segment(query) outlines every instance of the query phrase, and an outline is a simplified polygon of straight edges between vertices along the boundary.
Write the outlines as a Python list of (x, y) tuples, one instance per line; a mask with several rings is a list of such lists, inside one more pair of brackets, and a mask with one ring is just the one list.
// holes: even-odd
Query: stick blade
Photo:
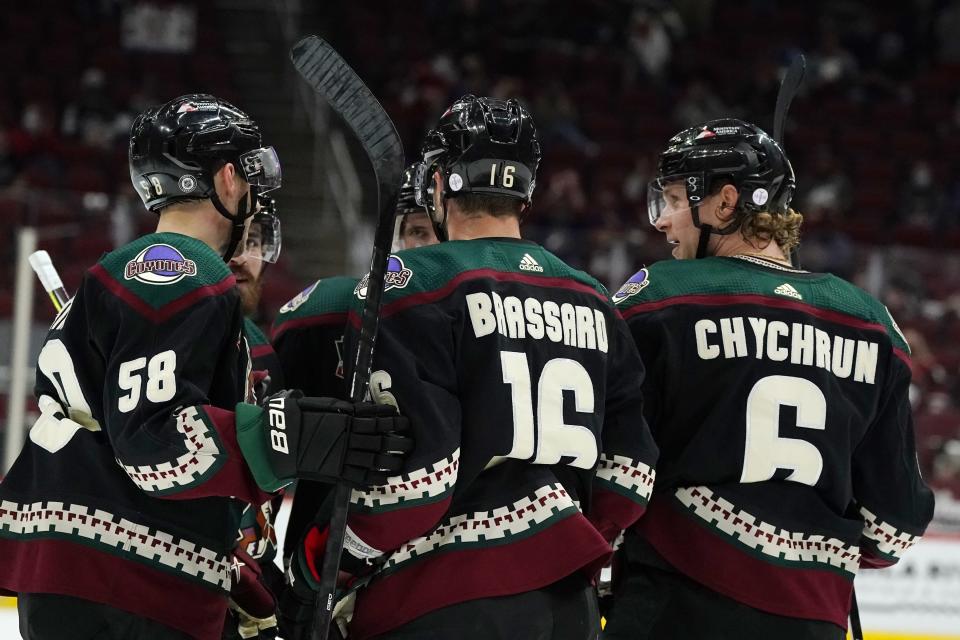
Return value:
[(395, 126), (377, 99), (356, 73), (327, 41), (312, 34), (302, 39), (291, 48), (290, 57), (296, 70), (315, 92), (321, 95), (340, 116), (357, 137), (373, 165), (382, 195), (399, 190), (404, 166), (404, 152)]
[(792, 102), (804, 78), (806, 67), (805, 55), (800, 53), (794, 57), (788, 70), (781, 84), (777, 97), (774, 116), (773, 137), (778, 143), (783, 144), (783, 134), (786, 122), (786, 116)]

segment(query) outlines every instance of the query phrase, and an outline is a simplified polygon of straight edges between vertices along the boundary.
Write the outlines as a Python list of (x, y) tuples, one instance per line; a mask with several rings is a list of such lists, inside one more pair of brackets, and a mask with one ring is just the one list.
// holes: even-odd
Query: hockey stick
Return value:
[[(774, 116), (773, 133), (773, 139), (783, 147), (783, 136), (788, 110), (803, 80), (806, 68), (805, 56), (801, 52), (793, 60), (781, 84), (777, 97)], [(854, 586), (851, 593), (850, 628), (853, 640), (863, 640), (862, 628), (859, 616), (859, 610)], [(800, 259), (798, 247), (794, 247), (791, 252), (790, 258), (794, 268), (800, 268)]]
[(40, 250), (32, 253), (28, 258), (29, 263), (40, 280), (42, 285), (48, 294), (57, 313), (61, 311), (70, 298), (54, 265), (47, 251)]
[(849, 617), (850, 619), (850, 630), (852, 640), (863, 640), (864, 638), (859, 615), (859, 609), (856, 596), (855, 587), (851, 593), (851, 608)]
[[(779, 88), (775, 107), (773, 129), (773, 139), (783, 147), (783, 136), (787, 113), (794, 98), (803, 80), (806, 68), (805, 56), (801, 52), (793, 60)], [(794, 268), (800, 268), (800, 257), (798, 247), (794, 247), (790, 253), (790, 260)]]
[[(394, 125), (376, 98), (337, 52), (324, 40), (316, 36), (306, 36), (291, 49), (290, 57), (297, 71), (316, 93), (322, 96), (356, 136), (373, 166), (378, 186), (378, 215), (365, 301), (362, 313), (359, 339), (350, 391), (352, 400), (359, 403), (365, 395), (369, 380), (388, 255), (391, 246), (396, 203), (404, 167), (404, 156), (401, 142)], [(341, 553), (344, 545), (347, 513), (350, 499), (350, 488), (341, 483), (336, 489), (323, 562), (320, 586), (311, 636), (315, 640), (326, 640), (335, 603), (335, 591)]]
[(775, 107), (773, 129), (773, 139), (783, 146), (783, 134), (785, 126), (787, 113), (794, 98), (803, 80), (806, 68), (805, 56), (801, 52), (793, 60), (779, 88)]

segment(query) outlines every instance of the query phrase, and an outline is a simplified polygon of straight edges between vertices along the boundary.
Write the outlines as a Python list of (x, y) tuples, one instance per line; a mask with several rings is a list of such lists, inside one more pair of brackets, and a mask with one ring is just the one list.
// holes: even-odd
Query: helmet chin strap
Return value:
[(695, 205), (691, 209), (692, 220), (695, 227), (700, 230), (697, 250), (695, 259), (700, 259), (708, 257), (707, 250), (710, 237), (712, 234), (724, 236), (730, 235), (739, 229), (740, 226), (732, 223), (725, 227), (718, 229), (707, 223), (701, 223), (699, 215), (699, 205)]
[(222, 257), (225, 263), (229, 262), (233, 255), (243, 236), (246, 220), (255, 213), (255, 207), (252, 203), (256, 201), (256, 187), (251, 186), (249, 191), (242, 197), (238, 204), (238, 210), (236, 215), (231, 214), (223, 204), (215, 190), (210, 197), (211, 201), (218, 212), (232, 223), (231, 234), (227, 248)]
[(449, 241), (449, 236), (447, 230), (447, 219), (448, 213), (446, 207), (446, 197), (441, 194), (441, 202), (440, 206), (441, 218), (439, 222), (436, 220), (435, 215), (436, 211), (429, 216), (437, 238), (441, 242)]

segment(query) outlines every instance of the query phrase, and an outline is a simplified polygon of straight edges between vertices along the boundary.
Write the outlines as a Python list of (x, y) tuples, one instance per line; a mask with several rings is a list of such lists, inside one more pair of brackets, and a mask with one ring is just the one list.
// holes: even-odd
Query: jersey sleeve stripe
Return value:
[(185, 452), (174, 459), (143, 466), (129, 465), (120, 460), (120, 465), (132, 481), (142, 490), (152, 495), (161, 496), (202, 483), (216, 472), (225, 460), (223, 448), (219, 442), (215, 430), (208, 426), (196, 407), (187, 407), (176, 416), (176, 426), (182, 437)]
[(233, 275), (229, 274), (217, 283), (200, 287), (158, 308), (154, 308), (116, 281), (100, 263), (90, 269), (91, 275), (97, 279), (103, 286), (133, 309), (154, 323), (161, 323), (200, 300), (204, 298), (221, 295), (236, 286), (236, 281)]
[(901, 558), (905, 551), (915, 544), (919, 537), (899, 530), (895, 527), (883, 521), (867, 509), (861, 507), (860, 512), (864, 519), (863, 537), (870, 545), (874, 547), (881, 557), (895, 562)]
[(332, 312), (303, 318), (287, 321), (273, 327), (272, 332), (272, 339), (275, 340), (281, 335), (289, 330), (306, 327), (320, 325), (345, 325), (347, 318), (347, 312)]
[(407, 508), (441, 500), (453, 491), (457, 480), (460, 457), (459, 447), (448, 457), (424, 468), (403, 475), (390, 477), (384, 485), (373, 486), (363, 490), (353, 490), (351, 500), (353, 508), (370, 512), (379, 512), (402, 508)]
[(655, 471), (645, 463), (618, 455), (608, 456), (604, 453), (600, 458), (596, 474), (597, 481), (607, 489), (618, 493), (641, 505), (646, 505), (652, 493), (655, 476)]

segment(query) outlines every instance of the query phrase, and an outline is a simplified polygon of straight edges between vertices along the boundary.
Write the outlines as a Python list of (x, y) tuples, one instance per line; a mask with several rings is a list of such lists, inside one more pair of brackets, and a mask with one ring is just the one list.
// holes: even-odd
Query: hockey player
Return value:
[(396, 214), (399, 221), (397, 242), (399, 249), (410, 249), (437, 244), (438, 240), (429, 216), (425, 208), (417, 203), (414, 188), (415, 173), (418, 165), (415, 163), (406, 169), (398, 200)]
[(724, 118), (684, 130), (670, 140), (648, 191), (650, 220), (674, 247), (675, 261), (657, 263), (635, 274), (614, 296), (648, 368), (644, 386), (644, 410), (661, 451), (655, 492), (647, 513), (624, 542), (629, 564), (625, 585), (609, 613), (605, 639), (844, 638), (854, 577), (859, 569), (894, 564), (925, 530), (933, 512), (933, 499), (918, 470), (908, 393), (910, 349), (886, 308), (867, 293), (830, 274), (807, 272), (793, 266), (787, 256), (798, 243), (802, 216), (788, 207), (796, 185), (793, 170), (780, 145), (754, 125)]
[(272, 148), (263, 146), (258, 126), (238, 108), (207, 94), (180, 97), (139, 116), (133, 123), (129, 156), (132, 182), (147, 208), (159, 214), (158, 230), (106, 255), (86, 273), (77, 294), (56, 317), (39, 355), (35, 392), (42, 412), (16, 462), (0, 486), (0, 589), (17, 593), (21, 632), (27, 640), (220, 638), (231, 584), (230, 557), (244, 504), (262, 504), (272, 491), (297, 478), (381, 482), (411, 443), (389, 432), (404, 428), (404, 421), (367, 406), (284, 393), (268, 398), (268, 411), (242, 401), (249, 396), (249, 358), (236, 282), (225, 264), (243, 235), (258, 194), (280, 187), (280, 165)]
[[(223, 640), (272, 640), (277, 633), (276, 594), (281, 594), (284, 583), (283, 573), (275, 563), (277, 542), (274, 524), (284, 496), (278, 494), (260, 506), (246, 505), (240, 518), (240, 529), (232, 563), (233, 577), (228, 619), (224, 627)], [(257, 209), (243, 239), (228, 264), (235, 278), (244, 318), (244, 332), (249, 345), (252, 368), (251, 380), (256, 399), (260, 401), (284, 388), (284, 379), (278, 358), (269, 341), (252, 318), (258, 311), (267, 265), (278, 260), (281, 245), (280, 224), (273, 198), (261, 194)]]
[[(291, 387), (300, 389), (307, 395), (347, 398), (343, 372), (343, 338), (347, 315), (359, 278), (337, 276), (318, 280), (281, 307), (272, 331), (273, 345)], [(398, 199), (396, 213), (398, 220), (397, 242), (403, 250), (437, 243), (435, 232), (424, 208), (416, 203), (413, 182), (416, 164), (406, 170)], [(330, 491), (330, 485), (300, 480), (296, 486), (283, 546), (285, 564)]]
[(276, 214), (274, 199), (267, 197), (260, 197), (260, 209), (255, 214), (243, 240), (228, 264), (235, 278), (244, 316), (245, 332), (250, 347), (255, 391), (258, 399), (262, 399), (284, 388), (284, 378), (280, 361), (267, 338), (252, 319), (257, 314), (263, 287), (263, 280), (268, 265), (276, 262), (279, 257), (281, 244), (280, 223)]
[[(401, 474), (368, 491), (354, 491), (342, 568), (366, 584), (357, 590), (350, 639), (596, 638), (601, 630), (592, 579), (611, 553), (610, 542), (641, 515), (652, 486), (656, 450), (643, 419), (640, 389), (643, 369), (626, 329), (601, 285), (587, 274), (572, 269), (541, 247), (520, 238), (519, 220), (530, 205), (540, 153), (532, 117), (517, 102), (465, 96), (453, 104), (427, 138), (417, 185), (420, 201), (427, 204), (438, 236), (452, 241), (390, 256), (371, 384), (374, 399), (402, 407), (420, 444)], [(322, 525), (310, 529), (291, 563), (294, 592), (301, 593), (301, 610), (311, 602), (326, 535)], [(358, 310), (366, 291), (365, 279), (358, 284), (349, 320), (348, 345), (357, 338)], [(281, 602), (281, 615), (289, 621), (298, 613)]]

